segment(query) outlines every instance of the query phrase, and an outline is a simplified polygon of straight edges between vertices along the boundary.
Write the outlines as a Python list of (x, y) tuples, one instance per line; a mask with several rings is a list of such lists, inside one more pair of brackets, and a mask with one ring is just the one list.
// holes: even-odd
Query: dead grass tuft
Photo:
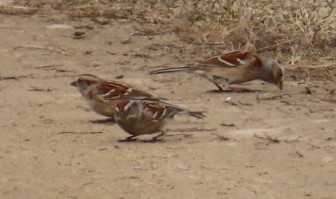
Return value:
[(311, 0), (303, 1), (299, 0), (285, 1), (271, 0), (267, 1), (253, 0), (209, 0), (205, 1), (197, 0), (83, 0), (16, 0), (16, 4), (41, 8), (45, 5), (51, 5), (52, 8), (64, 11), (72, 18), (85, 17), (95, 17), (100, 16), (117, 19), (126, 19), (139, 22), (146, 28), (150, 23), (158, 32), (164, 28), (175, 32), (182, 40), (195, 45), (211, 46), (215, 49), (228, 51), (235, 50), (252, 50), (264, 53), (270, 53), (290, 64), (310, 64), (320, 61), (322, 57), (325, 62), (334, 63), (336, 55), (335, 49), (336, 45), (336, 21), (335, 0)]

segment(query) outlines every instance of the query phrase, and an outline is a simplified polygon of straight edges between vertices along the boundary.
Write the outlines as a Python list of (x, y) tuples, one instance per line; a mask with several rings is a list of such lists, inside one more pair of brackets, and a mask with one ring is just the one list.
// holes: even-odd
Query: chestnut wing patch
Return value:
[(217, 56), (211, 57), (200, 63), (203, 64), (216, 65), (224, 67), (238, 67), (246, 63), (255, 57), (251, 52), (247, 52), (238, 51), (230, 53), (229, 53)]
[(143, 102), (144, 104), (144, 112), (146, 112), (152, 116), (154, 120), (161, 120), (165, 118), (166, 114), (166, 107), (161, 105), (161, 104), (156, 103), (152, 103), (147, 101), (148, 102)]

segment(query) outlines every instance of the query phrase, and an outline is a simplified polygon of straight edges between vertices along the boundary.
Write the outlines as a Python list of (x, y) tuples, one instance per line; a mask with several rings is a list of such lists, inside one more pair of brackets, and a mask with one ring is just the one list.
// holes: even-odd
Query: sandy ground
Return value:
[[(241, 86), (260, 92), (212, 94), (205, 91), (215, 88), (208, 81), (188, 74), (176, 74), (149, 76), (148, 71), (159, 65), (178, 66), (184, 64), (179, 58), (190, 60), (202, 54), (202, 47), (193, 55), (191, 46), (182, 42), (171, 32), (158, 35), (138, 34), (139, 25), (124, 21), (112, 21), (107, 25), (100, 25), (88, 19), (69, 21), (59, 18), (43, 16), (4, 16), (0, 16), (0, 61), (1, 128), (0, 151), (0, 198), (198, 198), (314, 198), (327, 199), (336, 198), (336, 130), (335, 81), (304, 80), (287, 80), (283, 91), (279, 91), (276, 86), (256, 81)], [(90, 120), (105, 119), (90, 110), (78, 91), (68, 84), (80, 73), (90, 73), (109, 79), (119, 77), (121, 81), (127, 82), (169, 99), (169, 102), (196, 110), (204, 111), (207, 117), (204, 121), (180, 116), (170, 125), (168, 134), (159, 143), (121, 143), (116, 140), (129, 136), (115, 124), (94, 124)], [(199, 56), (198, 60), (207, 57)]]

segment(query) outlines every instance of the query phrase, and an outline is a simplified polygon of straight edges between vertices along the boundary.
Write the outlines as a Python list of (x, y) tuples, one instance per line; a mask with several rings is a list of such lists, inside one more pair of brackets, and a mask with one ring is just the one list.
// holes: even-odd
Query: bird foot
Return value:
[(158, 139), (165, 135), (165, 133), (164, 132), (160, 132), (160, 133), (152, 138), (153, 139), (143, 141), (143, 142), (152, 143), (158, 142), (162, 142), (162, 140)]
[(129, 137), (125, 138), (127, 139), (121, 139), (117, 141), (119, 142), (134, 142), (138, 140), (134, 137), (136, 136), (131, 136)]

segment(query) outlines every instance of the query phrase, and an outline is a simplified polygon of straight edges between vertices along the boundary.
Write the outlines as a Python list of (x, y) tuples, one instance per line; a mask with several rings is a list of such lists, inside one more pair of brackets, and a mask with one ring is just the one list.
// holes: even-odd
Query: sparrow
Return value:
[(157, 141), (157, 139), (165, 134), (163, 128), (167, 122), (174, 118), (175, 115), (180, 114), (185, 114), (201, 119), (205, 118), (202, 112), (196, 111), (191, 111), (187, 109), (183, 108), (161, 101), (135, 100), (123, 100), (118, 102), (115, 107), (115, 120), (118, 125), (126, 132), (131, 135), (125, 139), (119, 141), (136, 141), (136, 137), (140, 135), (149, 134), (160, 133), (154, 137), (149, 141)]
[(99, 114), (109, 117), (112, 122), (115, 114), (115, 106), (119, 100), (126, 99), (139, 99), (156, 100), (160, 100), (153, 95), (139, 89), (133, 87), (124, 83), (119, 82), (110, 80), (105, 80), (101, 78), (91, 74), (82, 74), (78, 76), (77, 80), (71, 83), (71, 85), (76, 87), (88, 103), (93, 111)]
[(284, 71), (277, 61), (272, 59), (261, 56), (251, 52), (237, 51), (217, 56), (211, 57), (201, 62), (188, 64), (187, 66), (181, 67), (162, 69), (151, 71), (150, 74), (155, 74), (177, 72), (186, 72), (199, 75), (206, 78), (211, 82), (217, 86), (219, 92), (222, 92), (228, 89), (229, 85), (234, 84), (238, 84), (255, 80), (262, 80), (269, 83), (276, 84), (280, 90), (283, 88), (283, 77)]

